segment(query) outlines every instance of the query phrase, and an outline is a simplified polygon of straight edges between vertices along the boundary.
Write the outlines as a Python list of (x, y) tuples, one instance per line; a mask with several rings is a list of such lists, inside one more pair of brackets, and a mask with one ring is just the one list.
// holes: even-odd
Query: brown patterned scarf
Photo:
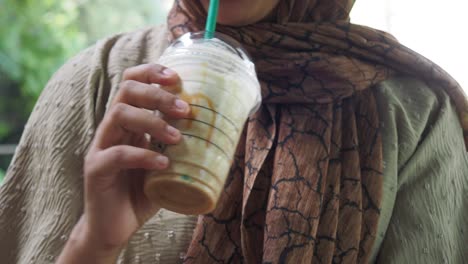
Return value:
[[(459, 85), (438, 66), (398, 43), (393, 37), (383, 32), (349, 23), (349, 14), (354, 0), (281, 0), (270, 21), (238, 28), (218, 27), (220, 31), (233, 37), (243, 44), (254, 59), (262, 86), (263, 107), (248, 123), (218, 207), (213, 213), (200, 217), (185, 263), (365, 263), (369, 260), (377, 230), (382, 196), (383, 171), (381, 128), (372, 86), (396, 74), (411, 75), (424, 80), (433, 87), (442, 87), (452, 97), (460, 115), (464, 130), (468, 131), (467, 103)], [(198, 1), (177, 1), (167, 21), (174, 38), (185, 32), (202, 30), (206, 15)]]

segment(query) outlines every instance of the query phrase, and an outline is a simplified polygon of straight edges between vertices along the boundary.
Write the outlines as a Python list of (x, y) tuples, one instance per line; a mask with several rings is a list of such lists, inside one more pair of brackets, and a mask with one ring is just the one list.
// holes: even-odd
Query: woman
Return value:
[(159, 110), (175, 118), (184, 118), (189, 112), (188, 105), (173, 95), (150, 84), (179, 85), (179, 77), (172, 70), (153, 64), (170, 41), (187, 31), (196, 31), (202, 28), (208, 1), (177, 1), (168, 19), (168, 29), (158, 27), (111, 37), (82, 52), (59, 70), (46, 87), (30, 119), (0, 195), (2, 204), (0, 258), (7, 263), (127, 263), (368, 263), (465, 263), (467, 256), (463, 249), (468, 240), (464, 227), (468, 225), (468, 199), (466, 195), (468, 166), (462, 133), (468, 129), (467, 103), (459, 85), (437, 66), (401, 45), (386, 33), (348, 23), (353, 0), (220, 1), (219, 30), (239, 40), (254, 58), (262, 86), (263, 106), (247, 124), (230, 175), (217, 209), (207, 216), (183, 216), (166, 211), (145, 198), (141, 190), (143, 169), (163, 169), (170, 161), (161, 155), (146, 149), (145, 132), (167, 143), (177, 143), (182, 139), (179, 132), (141, 108)]

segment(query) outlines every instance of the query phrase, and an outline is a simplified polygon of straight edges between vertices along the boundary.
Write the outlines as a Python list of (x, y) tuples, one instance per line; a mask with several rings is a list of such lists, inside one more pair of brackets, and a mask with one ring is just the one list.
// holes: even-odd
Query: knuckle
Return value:
[(93, 153), (88, 153), (84, 158), (84, 176), (87, 177), (91, 177), (94, 173), (95, 175), (95, 164), (97, 160), (96, 157), (97, 155)]
[(110, 153), (111, 157), (110, 158), (111, 160), (117, 163), (121, 163), (125, 158), (126, 153), (125, 153), (124, 149), (123, 149), (119, 147), (115, 147)]
[(154, 84), (148, 87), (144, 90), (143, 95), (146, 98), (157, 98), (159, 93), (161, 89), (159, 85)]
[(165, 67), (159, 64), (151, 63), (153, 64), (149, 64), (148, 69), (148, 71), (154, 74), (158, 74), (158, 75), (163, 71)]
[(164, 78), (163, 73), (164, 67), (158, 64), (151, 64), (148, 66), (147, 77), (148, 75), (148, 80), (153, 83), (160, 84), (161, 82)]
[(150, 126), (159, 130), (165, 128), (165, 127), (167, 123), (161, 118), (153, 114), (149, 121), (150, 122)]
[(111, 109), (109, 115), (108, 115), (111, 120), (113, 121), (120, 120), (121, 118), (127, 110), (127, 105), (123, 103), (116, 103)]
[(133, 70), (134, 70), (134, 67), (130, 67), (132, 68), (128, 68), (123, 71), (122, 78), (123, 80), (127, 80), (129, 79), (131, 75)]
[(133, 89), (133, 88), (139, 83), (133, 80), (126, 80), (121, 82), (119, 92), (121, 96), (122, 97), (126, 97), (131, 93)]
[(162, 103), (168, 95), (169, 94), (162, 89), (163, 88), (157, 87), (152, 93), (152, 98), (159, 103)]
[(170, 93), (159, 87), (158, 88), (154, 90), (152, 96), (157, 103), (160, 104), (168, 104), (172, 102), (175, 98), (176, 96)]

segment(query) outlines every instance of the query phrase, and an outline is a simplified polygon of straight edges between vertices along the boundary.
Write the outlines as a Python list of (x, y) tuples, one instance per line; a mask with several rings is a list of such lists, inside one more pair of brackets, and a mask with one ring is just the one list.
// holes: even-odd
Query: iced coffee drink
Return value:
[(248, 116), (257, 110), (261, 102), (260, 88), (253, 64), (246, 54), (234, 40), (219, 34), (213, 39), (203, 39), (203, 33), (188, 34), (181, 37), (168, 48), (160, 59), (158, 63), (176, 71), (182, 79), (182, 86), (179, 91), (174, 91), (179, 97), (189, 103), (191, 110), (191, 114), (189, 118), (177, 120), (166, 120), (173, 126), (179, 129), (183, 136), (181, 143), (174, 145), (165, 145), (158, 142), (152, 142), (152, 147), (157, 151), (169, 157), (171, 161), (170, 167), (162, 171), (151, 171), (147, 173), (145, 180), (145, 194), (159, 203), (163, 208), (183, 214), (203, 214), (212, 211), (215, 207), (230, 169), (239, 139)]

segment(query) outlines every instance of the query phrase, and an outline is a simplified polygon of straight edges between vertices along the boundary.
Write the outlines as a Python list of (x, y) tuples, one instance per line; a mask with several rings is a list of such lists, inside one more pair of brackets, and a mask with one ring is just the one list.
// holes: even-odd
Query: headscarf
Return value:
[[(373, 87), (394, 75), (409, 75), (423, 80), (434, 89), (443, 89), (450, 95), (458, 110), (466, 141), (468, 128), (468, 105), (462, 90), (455, 80), (439, 67), (401, 44), (388, 33), (349, 23), (349, 14), (354, 4), (354, 0), (281, 0), (270, 20), (242, 27), (219, 26), (218, 30), (238, 40), (249, 52), (255, 62), (262, 89), (263, 106), (247, 124), (228, 178), (216, 210), (200, 217), (184, 263), (365, 263), (369, 261), (377, 231), (382, 200), (383, 166), (381, 128)], [(167, 20), (173, 39), (186, 32), (202, 30), (206, 14), (199, 1), (176, 1)]]

